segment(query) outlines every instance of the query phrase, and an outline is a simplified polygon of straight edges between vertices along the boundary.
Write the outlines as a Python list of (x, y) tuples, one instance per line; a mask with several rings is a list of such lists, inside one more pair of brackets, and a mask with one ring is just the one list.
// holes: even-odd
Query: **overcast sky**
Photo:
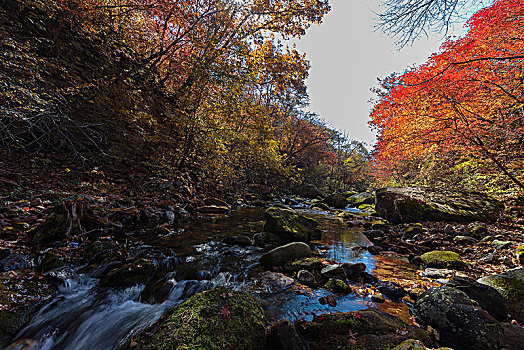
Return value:
[[(371, 146), (374, 140), (374, 134), (367, 125), (372, 104), (368, 102), (375, 95), (369, 90), (377, 85), (377, 77), (384, 77), (395, 71), (399, 72), (416, 63), (424, 63), (433, 52), (438, 50), (441, 42), (439, 37), (420, 39), (412, 46), (398, 50), (394, 43), (394, 39), (374, 30), (375, 18), (373, 10), (377, 11), (380, 0), (331, 0), (332, 11), (325, 17), (323, 25), (310, 28), (306, 36), (296, 43), (299, 52), (305, 52), (312, 65), (307, 83), (311, 102), (310, 110), (316, 112), (328, 121), (329, 125), (338, 129), (346, 130), (351, 138), (365, 141)], [(457, 32), (462, 32), (463, 25), (458, 24), (455, 28)]]

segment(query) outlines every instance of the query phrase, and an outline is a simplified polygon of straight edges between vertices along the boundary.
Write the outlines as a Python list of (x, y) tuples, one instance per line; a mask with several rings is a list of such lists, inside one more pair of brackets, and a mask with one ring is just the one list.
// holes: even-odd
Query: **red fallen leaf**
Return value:
[(230, 313), (231, 313), (227, 307), (222, 307), (220, 311), (220, 316), (221, 314), (224, 318), (230, 315)]
[(362, 313), (356, 312), (354, 315), (354, 317), (358, 319), (362, 319), (363, 317)]

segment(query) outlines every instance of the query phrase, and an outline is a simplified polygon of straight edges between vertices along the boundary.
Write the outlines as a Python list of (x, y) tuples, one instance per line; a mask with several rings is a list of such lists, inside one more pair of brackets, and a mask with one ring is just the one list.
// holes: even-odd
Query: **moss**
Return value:
[(265, 215), (266, 221), (264, 225), (264, 231), (274, 233), (280, 236), (286, 241), (298, 241), (307, 242), (319, 236), (320, 232), (317, 228), (318, 224), (316, 220), (301, 215), (291, 209), (274, 206), (266, 210)]
[(46, 272), (66, 265), (66, 263), (62, 260), (60, 258), (56, 253), (49, 251), (44, 255), (44, 256), (40, 265), (41, 271)]
[(341, 293), (346, 294), (351, 292), (351, 287), (347, 285), (344, 281), (337, 279), (330, 279), (324, 286), (324, 288), (334, 293)]
[(249, 350), (263, 349), (265, 342), (265, 320), (263, 311), (254, 298), (245, 293), (232, 292), (223, 287), (219, 287), (210, 291), (197, 294), (182, 304), (173, 308), (154, 325), (133, 340), (133, 347), (130, 341), (120, 349), (199, 349), (203, 350), (212, 349), (242, 349)]
[(442, 268), (461, 269), (465, 268), (466, 264), (462, 261), (460, 257), (457, 253), (449, 251), (433, 251), (426, 253), (421, 256), (422, 261), (425, 265), (429, 267)]
[(292, 263), (292, 270), (296, 271), (303, 270), (313, 271), (314, 270), (321, 270), (324, 266), (322, 262), (322, 260), (315, 258), (308, 258), (304, 259), (298, 260)]
[(516, 260), (519, 264), (524, 265), (524, 245), (522, 245), (515, 249), (514, 253)]
[(508, 305), (508, 311), (511, 316), (515, 319), (520, 322), (524, 322), (524, 281), (515, 276), (509, 275), (497, 275), (492, 278), (489, 283), (492, 286), (498, 289), (499, 291), (507, 301)]
[[(365, 311), (343, 313), (325, 314), (319, 316), (315, 316), (312, 322), (300, 321), (296, 321), (296, 326), (299, 332), (312, 344), (312, 348), (331, 349), (379, 350), (391, 349), (402, 341), (410, 338), (414, 339), (418, 339), (429, 345), (432, 344), (428, 334), (421, 329), (413, 326), (409, 326), (397, 317), (385, 313), (377, 310), (363, 310)], [(352, 339), (350, 332), (356, 336)]]

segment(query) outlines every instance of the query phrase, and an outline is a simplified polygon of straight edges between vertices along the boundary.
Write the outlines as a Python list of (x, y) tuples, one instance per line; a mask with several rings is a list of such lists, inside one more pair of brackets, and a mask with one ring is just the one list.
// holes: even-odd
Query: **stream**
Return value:
[[(202, 219), (191, 219), (177, 224), (173, 234), (141, 241), (132, 241), (137, 251), (162, 249), (164, 260), (157, 262), (162, 265), (162, 286), (167, 292), (154, 303), (142, 302), (145, 286), (139, 285), (124, 289), (116, 289), (100, 286), (98, 278), (93, 277), (93, 273), (80, 273), (81, 269), (63, 269), (57, 273), (63, 282), (55, 299), (45, 306), (16, 337), (17, 340), (30, 339), (38, 343), (36, 349), (114, 349), (124, 342), (129, 336), (141, 331), (155, 322), (172, 307), (181, 303), (196, 293), (218, 286), (223, 286), (235, 290), (248, 292), (258, 298), (265, 310), (269, 320), (287, 319), (312, 319), (314, 314), (362, 310), (372, 307), (394, 314), (406, 320), (408, 316), (408, 307), (402, 303), (395, 303), (388, 299), (383, 303), (375, 303), (370, 298), (351, 293), (337, 299), (337, 306), (320, 305), (318, 299), (331, 293), (321, 288), (312, 289), (295, 283), (284, 287), (267, 284), (263, 278), (264, 271), (258, 263), (259, 258), (266, 250), (254, 246), (242, 247), (221, 243), (226, 236), (251, 235), (262, 231), (264, 209), (237, 209), (227, 216), (209, 216)], [(414, 273), (413, 268), (404, 261), (382, 256), (372, 256), (364, 248), (371, 244), (359, 229), (346, 229), (341, 220), (332, 213), (295, 208), (304, 214), (318, 220), (322, 231), (322, 239), (313, 245), (322, 257), (335, 262), (364, 263), (370, 273), (380, 277)]]

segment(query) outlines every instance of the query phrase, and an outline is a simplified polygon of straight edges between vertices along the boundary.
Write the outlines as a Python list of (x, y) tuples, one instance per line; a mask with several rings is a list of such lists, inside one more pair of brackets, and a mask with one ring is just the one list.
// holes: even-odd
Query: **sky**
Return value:
[[(350, 138), (366, 142), (371, 147), (376, 136), (367, 124), (372, 104), (368, 101), (375, 96), (369, 89), (378, 86), (377, 77), (384, 77), (393, 72), (402, 72), (411, 65), (424, 63), (431, 54), (437, 51), (441, 43), (442, 35), (430, 38), (422, 37), (412, 45), (399, 50), (393, 38), (373, 29), (376, 24), (376, 16), (373, 11), (378, 11), (380, 0), (330, 0), (331, 10), (320, 26), (315, 25), (309, 29), (307, 35), (295, 42), (300, 52), (305, 52), (311, 63), (310, 75), (307, 81), (310, 103), (309, 110), (317, 113), (327, 121), (329, 126), (346, 131)], [(457, 23), (454, 34), (460, 34), (463, 30), (463, 25)]]

